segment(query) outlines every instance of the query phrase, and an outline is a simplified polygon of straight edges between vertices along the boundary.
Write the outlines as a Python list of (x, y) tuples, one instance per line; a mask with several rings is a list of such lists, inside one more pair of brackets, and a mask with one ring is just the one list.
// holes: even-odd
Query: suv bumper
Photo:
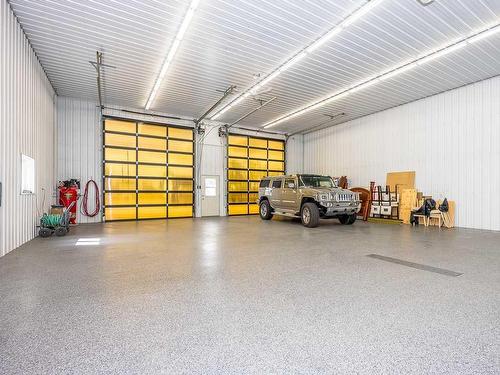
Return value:
[(347, 215), (351, 215), (356, 213), (360, 211), (361, 202), (350, 203), (346, 203), (328, 202), (328, 205), (320, 205), (322, 209), (320, 210), (322, 217), (334, 217), (347, 214)]

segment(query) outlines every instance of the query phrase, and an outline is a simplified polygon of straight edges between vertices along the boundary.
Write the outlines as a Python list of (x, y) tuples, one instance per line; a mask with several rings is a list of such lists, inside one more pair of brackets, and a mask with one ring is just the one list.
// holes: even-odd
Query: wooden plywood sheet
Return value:
[(411, 211), (415, 207), (417, 200), (417, 189), (403, 189), (401, 191), (400, 200), (399, 219), (403, 221), (404, 224), (409, 224)]
[(386, 185), (390, 186), (390, 191), (395, 191), (397, 186), (399, 191), (405, 188), (415, 188), (415, 175), (416, 175), (415, 171), (404, 171), (402, 172), (391, 172), (387, 173), (386, 181)]

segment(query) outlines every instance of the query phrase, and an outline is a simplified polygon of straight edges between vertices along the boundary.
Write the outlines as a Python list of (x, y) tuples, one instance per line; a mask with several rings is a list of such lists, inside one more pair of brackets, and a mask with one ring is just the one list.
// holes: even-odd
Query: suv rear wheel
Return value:
[(264, 200), (260, 203), (259, 210), (259, 211), (261, 219), (266, 220), (270, 220), (273, 216), (272, 212), (271, 211), (271, 207), (268, 200)]
[(349, 225), (353, 224), (356, 220), (357, 216), (357, 214), (353, 214), (351, 215), (342, 215), (338, 217), (339, 220), (341, 224), (345, 225)]
[(301, 210), (301, 216), (302, 224), (307, 227), (311, 228), (316, 227), (319, 225), (319, 210), (316, 204), (312, 203), (308, 202), (310, 203), (304, 203)]

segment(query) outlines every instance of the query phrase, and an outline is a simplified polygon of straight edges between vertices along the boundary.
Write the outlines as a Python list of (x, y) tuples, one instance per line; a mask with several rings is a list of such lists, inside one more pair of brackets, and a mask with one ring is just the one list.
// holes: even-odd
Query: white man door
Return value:
[(202, 216), (220, 216), (220, 193), (219, 176), (202, 176)]

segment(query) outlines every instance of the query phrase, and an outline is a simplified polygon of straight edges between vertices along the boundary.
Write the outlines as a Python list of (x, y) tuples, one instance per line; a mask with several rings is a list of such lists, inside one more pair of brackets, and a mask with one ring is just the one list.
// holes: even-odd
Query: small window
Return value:
[(269, 184), (270, 180), (263, 179), (265, 180), (261, 180), (259, 187), (261, 188), (265, 188), (269, 187)]
[(217, 186), (216, 178), (210, 177), (212, 178), (206, 177), (205, 180), (205, 196), (208, 197), (215, 197), (217, 194), (216, 188)]
[(21, 163), (22, 161), (21, 170), (22, 174), (21, 189), (21, 194), (33, 194), (35, 189), (35, 163), (34, 159), (26, 155), (21, 154)]
[(286, 179), (285, 182), (285, 188), (295, 189), (296, 185), (294, 179)]
[(275, 188), (281, 188), (281, 180), (274, 180), (272, 184), (272, 187)]

